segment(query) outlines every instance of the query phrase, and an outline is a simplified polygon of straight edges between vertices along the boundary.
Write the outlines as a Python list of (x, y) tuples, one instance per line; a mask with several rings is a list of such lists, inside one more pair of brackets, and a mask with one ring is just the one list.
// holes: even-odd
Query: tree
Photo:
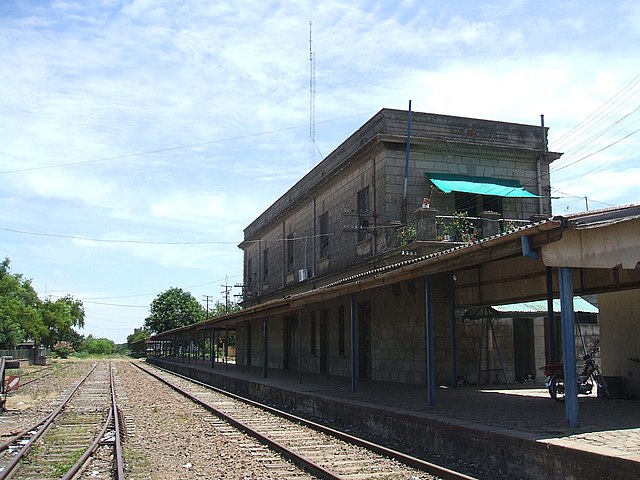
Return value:
[(127, 346), (131, 351), (133, 344), (146, 339), (150, 337), (150, 333), (148, 329), (144, 327), (134, 328), (134, 332), (127, 337)]
[(179, 288), (173, 287), (158, 295), (152, 302), (150, 308), (151, 315), (145, 319), (145, 326), (151, 333), (159, 333), (183, 326), (199, 322), (204, 319), (205, 312), (193, 295)]
[(10, 258), (6, 258), (0, 264), (0, 348), (10, 348), (29, 338), (37, 342), (46, 331), (40, 315), (41, 302), (31, 284), (31, 280), (24, 279), (21, 274), (10, 274)]
[(230, 302), (226, 303), (221, 301), (216, 301), (212, 308), (209, 312), (209, 317), (213, 318), (225, 315), (229, 313), (234, 313), (243, 309), (238, 303), (234, 302)]
[(40, 341), (44, 346), (51, 347), (57, 342), (69, 337), (73, 331), (73, 327), (84, 327), (84, 321), (85, 315), (83, 305), (80, 300), (75, 300), (72, 296), (68, 295), (52, 302), (49, 298), (43, 302), (41, 310), (42, 314), (42, 320), (47, 329), (46, 333), (41, 337)]
[(90, 354), (94, 354), (109, 355), (114, 352), (115, 344), (113, 341), (106, 338), (95, 338), (91, 335), (89, 335), (84, 342), (83, 349)]
[(10, 348), (25, 340), (31, 340), (47, 347), (51, 347), (58, 342), (70, 342), (77, 349), (79, 336), (72, 327), (84, 327), (84, 321), (85, 315), (82, 302), (70, 296), (66, 296), (55, 301), (47, 300), (43, 301), (39, 299), (31, 284), (31, 280), (26, 279), (20, 274), (10, 274), (10, 258), (6, 258), (0, 264), (0, 348)]

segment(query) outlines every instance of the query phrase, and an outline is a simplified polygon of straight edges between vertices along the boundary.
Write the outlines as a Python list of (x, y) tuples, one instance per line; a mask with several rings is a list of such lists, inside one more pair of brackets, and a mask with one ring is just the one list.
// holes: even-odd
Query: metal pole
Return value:
[(408, 119), (407, 133), (406, 152), (405, 164), (404, 183), (403, 188), (402, 211), (402, 224), (406, 226), (407, 220), (407, 191), (409, 171), (410, 146), (411, 144), (411, 123), (412, 119), (411, 100), (409, 100)]
[(298, 362), (299, 382), (301, 385), (302, 381), (302, 309), (298, 309), (298, 339), (297, 337), (298, 344)]
[(355, 294), (352, 294), (350, 303), (351, 311), (351, 347), (352, 363), (351, 367), (352, 385), (352, 393), (356, 393), (358, 385), (358, 355), (359, 357), (357, 339), (358, 331), (357, 326), (356, 303), (356, 298)]
[(451, 340), (451, 388), (457, 388), (457, 352), (456, 329), (456, 312), (455, 289), (455, 276), (451, 274), (449, 281), (450, 304), (451, 314), (450, 320)]
[(264, 317), (263, 322), (263, 377), (267, 379), (268, 373), (268, 369), (267, 371), (268, 363), (268, 317)]
[(434, 334), (433, 293), (432, 277), (428, 275), (425, 279), (425, 349), (426, 371), (427, 393), (427, 405), (435, 405), (435, 377)]
[(578, 402), (577, 398), (578, 392), (577, 382), (575, 338), (574, 321), (573, 298), (573, 286), (572, 269), (565, 267), (558, 268), (560, 288), (561, 316), (562, 327), (564, 384), (565, 394), (565, 411), (567, 423), (570, 428), (578, 427)]
[(546, 267), (546, 277), (547, 299), (547, 314), (548, 318), (546, 331), (548, 343), (548, 352), (546, 352), (546, 359), (547, 363), (553, 363), (558, 361), (559, 356), (557, 350), (557, 333), (554, 309), (553, 304), (553, 286), (552, 267)]

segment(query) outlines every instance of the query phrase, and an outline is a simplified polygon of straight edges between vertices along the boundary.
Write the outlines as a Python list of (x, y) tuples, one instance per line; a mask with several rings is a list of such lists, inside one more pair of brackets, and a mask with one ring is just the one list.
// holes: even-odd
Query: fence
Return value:
[(51, 351), (52, 350), (40, 347), (38, 348), (20, 348), (0, 350), (0, 356), (5, 357), (10, 357), (14, 359), (24, 359), (33, 360), (38, 357), (47, 356), (51, 356)]

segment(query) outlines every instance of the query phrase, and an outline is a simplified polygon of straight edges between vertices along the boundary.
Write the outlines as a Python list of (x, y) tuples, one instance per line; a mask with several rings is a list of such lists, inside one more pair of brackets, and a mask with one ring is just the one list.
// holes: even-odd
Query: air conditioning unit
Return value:
[(307, 280), (308, 276), (308, 270), (306, 269), (300, 269), (298, 272), (299, 282), (301, 282)]

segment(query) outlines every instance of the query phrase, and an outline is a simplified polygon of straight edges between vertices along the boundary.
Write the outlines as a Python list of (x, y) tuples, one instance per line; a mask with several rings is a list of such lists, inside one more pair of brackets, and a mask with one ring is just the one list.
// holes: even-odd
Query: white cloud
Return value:
[[(92, 2), (61, 0), (22, 8), (16, 2), (0, 5), (0, 62), (10, 74), (0, 77), (0, 172), (90, 161), (82, 165), (1, 174), (0, 204), (6, 226), (18, 230), (117, 240), (160, 241), (241, 240), (242, 229), (309, 170), (309, 21), (313, 21), (313, 48), (316, 61), (316, 140), (324, 157), (382, 107), (406, 109), (411, 98), (414, 110), (536, 124), (544, 113), (552, 147), (567, 153), (556, 165), (566, 165), (616, 138), (617, 126), (587, 146), (591, 132), (567, 141), (566, 133), (629, 83), (638, 73), (627, 51), (640, 40), (640, 6), (629, 0), (611, 5), (593, 0), (543, 5), (522, 0), (458, 4), (438, 2), (313, 1), (295, 2), (194, 0), (183, 5), (169, 0), (107, 0)], [(106, 285), (143, 285), (149, 277), (188, 285), (195, 272), (217, 279), (241, 274), (242, 264), (237, 244), (176, 246), (126, 243), (98, 243), (4, 233), (0, 234), (0, 246), (23, 267), (24, 274), (73, 291), (98, 291)], [(552, 178), (558, 189), (575, 197), (570, 208), (580, 208), (581, 197), (613, 203), (636, 201), (637, 168), (629, 166), (639, 153), (633, 137), (628, 142), (560, 170)], [(94, 321), (103, 323), (109, 313), (99, 312)], [(630, 132), (636, 116), (621, 125)], [(629, 96), (629, 108), (639, 104), (636, 96)]]

